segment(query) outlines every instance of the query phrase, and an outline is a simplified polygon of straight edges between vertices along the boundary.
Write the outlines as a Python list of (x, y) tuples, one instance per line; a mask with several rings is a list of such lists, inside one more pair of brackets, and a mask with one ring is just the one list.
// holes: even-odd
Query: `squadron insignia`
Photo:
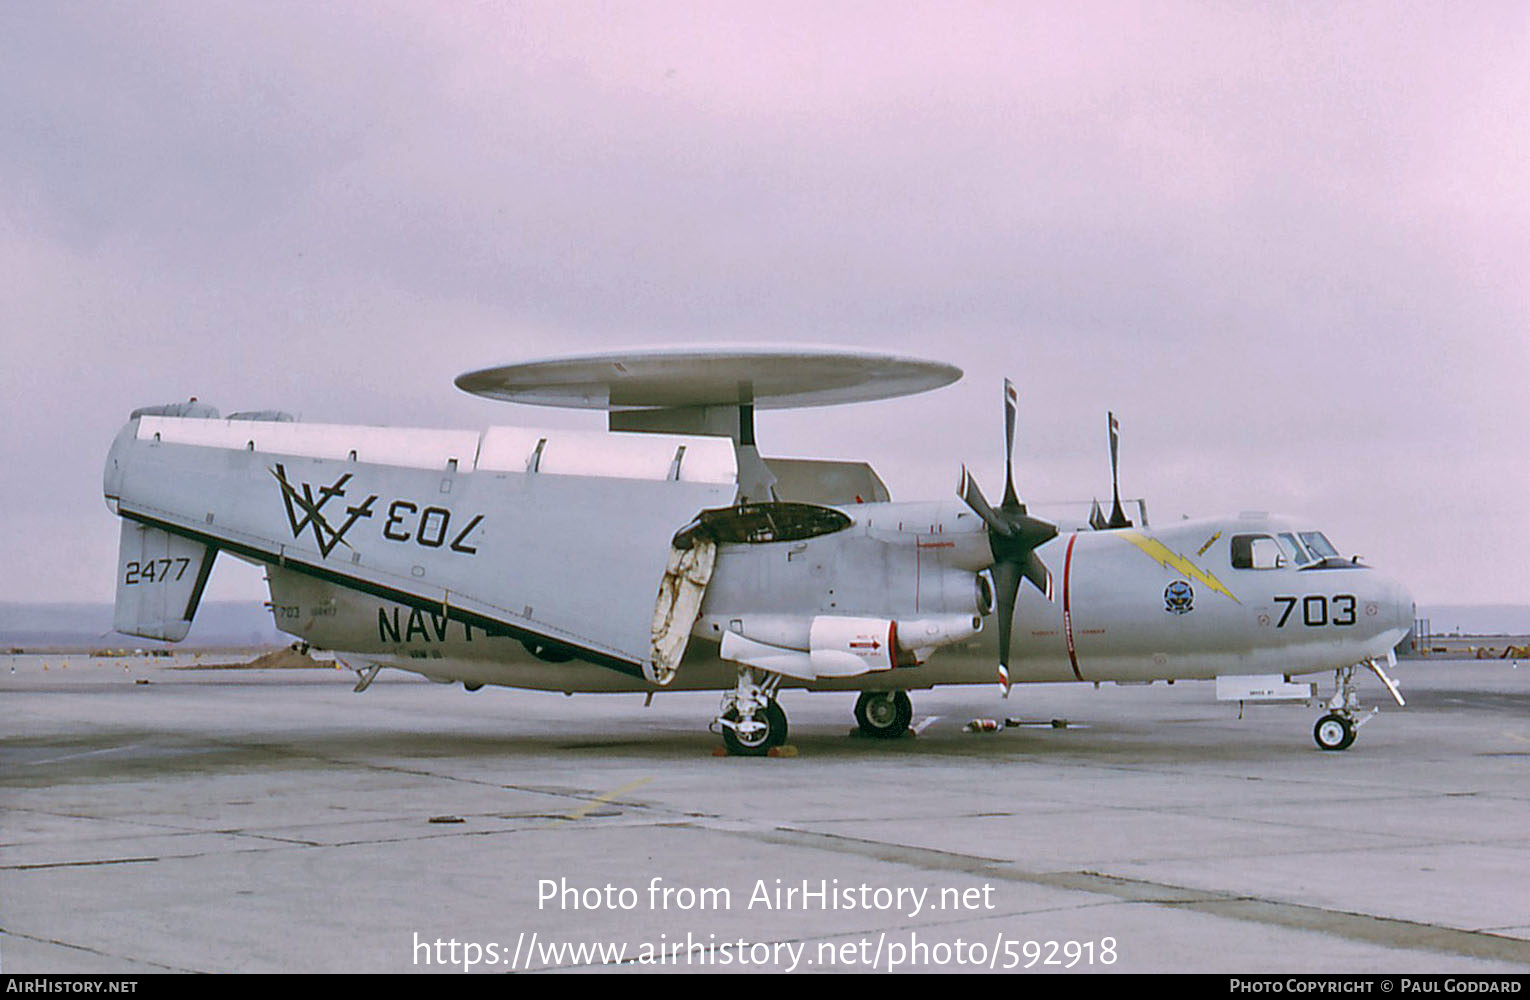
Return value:
[(1181, 580), (1177, 580), (1170, 583), (1166, 589), (1164, 594), (1167, 612), (1179, 615), (1187, 614), (1193, 610), (1194, 591), (1188, 582)]

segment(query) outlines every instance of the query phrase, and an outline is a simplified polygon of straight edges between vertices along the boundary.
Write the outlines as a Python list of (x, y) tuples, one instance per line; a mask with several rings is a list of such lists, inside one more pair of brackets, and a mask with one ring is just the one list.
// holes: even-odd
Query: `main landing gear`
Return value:
[[(1325, 704), (1330, 711), (1318, 720), (1314, 728), (1314, 740), (1323, 751), (1346, 751), (1355, 741), (1358, 728), (1376, 715), (1379, 710), (1374, 706), (1367, 710), (1361, 707), (1354, 677), (1356, 666), (1366, 666), (1380, 679), (1399, 706), (1406, 705), (1396, 683), (1385, 673), (1377, 659), (1370, 659), (1335, 671), (1335, 693)], [(1388, 665), (1395, 665), (1395, 656), (1388, 655)]]
[(736, 688), (724, 695), (721, 714), (714, 720), (711, 727), (714, 732), (720, 731), (726, 748), (730, 754), (742, 756), (766, 756), (772, 748), (784, 745), (789, 729), (786, 716), (774, 697), (782, 676), (749, 667), (739, 667)]
[[(774, 748), (785, 744), (788, 733), (787, 717), (775, 698), (782, 676), (750, 667), (739, 667), (736, 688), (724, 694), (720, 713), (711, 726), (712, 732), (719, 732), (729, 754), (740, 756), (765, 756)], [(854, 715), (861, 734), (874, 738), (889, 739), (904, 736), (912, 720), (912, 704), (906, 691), (863, 691), (857, 700)]]
[(890, 739), (904, 736), (912, 719), (911, 701), (905, 691), (893, 691), (867, 691), (860, 694), (855, 707), (855, 718), (861, 733), (872, 738)]

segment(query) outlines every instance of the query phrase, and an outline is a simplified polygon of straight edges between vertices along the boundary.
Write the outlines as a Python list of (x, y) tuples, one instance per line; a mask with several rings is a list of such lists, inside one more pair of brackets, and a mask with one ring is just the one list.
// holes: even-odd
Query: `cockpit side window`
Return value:
[(1301, 540), (1314, 555), (1317, 559), (1340, 559), (1339, 553), (1331, 544), (1323, 533), (1314, 531), (1315, 532), (1302, 532), (1300, 536)]
[(1281, 533), (1278, 537), (1287, 554), (1296, 565), (1305, 565), (1311, 558), (1302, 547), (1293, 533)]
[(1262, 534), (1234, 535), (1230, 542), (1231, 564), (1234, 569), (1254, 569), (1265, 570), (1281, 568), (1286, 565), (1286, 558), (1282, 552), (1279, 543), (1271, 536)]

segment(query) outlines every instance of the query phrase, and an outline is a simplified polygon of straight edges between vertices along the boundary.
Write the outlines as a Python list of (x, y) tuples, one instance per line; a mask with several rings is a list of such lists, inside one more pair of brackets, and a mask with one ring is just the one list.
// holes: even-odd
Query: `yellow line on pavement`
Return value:
[(553, 822), (548, 826), (555, 826), (570, 821), (579, 819), (599, 806), (609, 802), (626, 793), (653, 781), (653, 777), (644, 777), (631, 782), (616, 789), (606, 792)]

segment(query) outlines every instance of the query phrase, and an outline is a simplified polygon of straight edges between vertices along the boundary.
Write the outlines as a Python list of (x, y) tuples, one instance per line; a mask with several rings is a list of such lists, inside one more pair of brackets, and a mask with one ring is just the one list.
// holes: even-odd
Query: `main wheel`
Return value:
[[(784, 712), (773, 699), (762, 710), (755, 713), (754, 721), (764, 725), (748, 733), (741, 733), (731, 726), (723, 725), (722, 736), (726, 748), (730, 754), (742, 756), (764, 756), (774, 747), (785, 743), (787, 732), (787, 720)], [(730, 708), (723, 716), (723, 720), (737, 723), (742, 717), (736, 708)]]
[(861, 732), (867, 736), (886, 739), (901, 737), (907, 730), (912, 719), (912, 709), (911, 702), (906, 692), (900, 690), (892, 692), (861, 692), (855, 707), (855, 717)]
[(769, 735), (769, 746), (773, 747), (783, 745), (787, 742), (788, 732), (788, 725), (786, 713), (773, 698), (767, 705), (765, 710), (770, 728)]
[(1340, 751), (1349, 748), (1355, 740), (1355, 729), (1350, 720), (1342, 716), (1330, 713), (1319, 719), (1314, 728), (1314, 738), (1320, 748), (1326, 751)]

